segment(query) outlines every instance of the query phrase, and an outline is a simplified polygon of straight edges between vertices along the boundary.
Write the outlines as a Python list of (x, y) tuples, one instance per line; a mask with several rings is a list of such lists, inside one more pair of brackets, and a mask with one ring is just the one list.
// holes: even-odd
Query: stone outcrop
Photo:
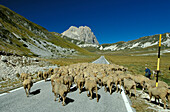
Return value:
[(62, 33), (63, 36), (66, 36), (72, 39), (75, 39), (83, 42), (89, 44), (94, 44), (99, 45), (99, 44), (94, 34), (88, 26), (81, 26), (78, 28), (74, 26), (71, 26), (69, 29)]

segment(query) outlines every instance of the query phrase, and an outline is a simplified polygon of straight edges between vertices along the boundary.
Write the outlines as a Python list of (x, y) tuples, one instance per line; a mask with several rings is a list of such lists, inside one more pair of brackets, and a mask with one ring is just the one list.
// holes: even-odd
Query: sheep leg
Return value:
[(130, 93), (129, 97), (131, 97), (131, 89), (128, 89), (129, 93)]
[(136, 100), (136, 85), (134, 85), (134, 86), (135, 98)]
[(103, 85), (102, 82), (101, 80), (100, 87), (102, 88)]
[(29, 83), (28, 86), (27, 91), (28, 95), (27, 98), (29, 96), (31, 87)]
[(81, 87), (81, 92), (83, 88), (83, 83), (81, 81), (80, 89)]
[(166, 99), (165, 98), (161, 98), (163, 103), (164, 103), (164, 109), (166, 109)]
[(55, 99), (54, 97), (54, 101), (56, 101), (57, 95), (58, 94), (54, 93)]
[(28, 96), (27, 92), (26, 87), (24, 87), (27, 98)]
[(77, 85), (79, 89), (79, 95), (81, 92), (80, 83), (77, 83)]
[(119, 82), (120, 88), (120, 95), (121, 93), (121, 81)]
[(117, 84), (118, 82), (117, 81), (115, 82), (116, 88), (116, 92), (118, 92), (118, 88)]
[(75, 80), (74, 83), (76, 84), (76, 88), (78, 88), (78, 84)]
[(97, 103), (99, 101), (98, 96), (98, 94), (97, 85), (95, 89), (96, 91)]
[(111, 84), (110, 89), (110, 94), (112, 94), (112, 88), (113, 84)]
[(151, 102), (152, 95), (150, 91), (149, 94), (150, 97), (149, 102)]
[(68, 91), (70, 91), (71, 83), (72, 82), (69, 82), (69, 86)]
[(105, 92), (107, 92), (106, 84), (105, 86), (104, 84), (105, 88)]
[(63, 100), (62, 105), (64, 106), (65, 105), (65, 101), (66, 97), (65, 98), (63, 93), (61, 96)]
[(170, 110), (170, 95), (167, 95), (168, 102), (168, 106)]
[(89, 97), (90, 96), (87, 90), (87, 96)]
[(125, 94), (127, 94), (126, 85), (124, 88)]
[(60, 98), (61, 96), (59, 94), (59, 98), (58, 102), (60, 102)]
[(92, 96), (93, 94), (91, 88), (89, 92), (90, 92), (90, 97), (91, 95), (90, 100), (92, 100)]
[(52, 88), (52, 92), (54, 92), (54, 83), (55, 82), (51, 81)]
[(144, 81), (140, 82), (140, 84), (142, 87), (142, 93), (144, 90), (144, 82), (142, 82)]

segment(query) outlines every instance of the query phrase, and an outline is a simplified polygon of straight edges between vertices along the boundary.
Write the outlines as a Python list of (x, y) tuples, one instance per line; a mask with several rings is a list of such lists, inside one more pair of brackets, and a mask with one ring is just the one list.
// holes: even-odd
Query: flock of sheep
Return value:
[[(46, 81), (49, 76), (51, 76), (51, 80), (52, 92), (54, 93), (55, 99), (54, 99), (56, 102), (56, 99), (59, 95), (59, 102), (61, 97), (63, 100), (62, 104), (64, 107), (67, 93), (69, 93), (72, 84), (76, 84), (76, 86), (79, 90), (80, 95), (84, 87), (87, 92), (87, 96), (89, 96), (91, 100), (93, 97), (93, 92), (97, 93), (96, 94), (97, 102), (99, 101), (98, 94), (98, 85), (105, 88), (105, 92), (107, 92), (107, 87), (109, 90), (110, 94), (112, 94), (112, 88), (116, 88), (116, 92), (120, 92), (121, 94), (121, 84), (124, 88), (127, 95), (128, 92), (130, 97), (131, 97), (132, 89), (134, 89), (134, 94), (136, 99), (136, 86), (138, 86), (142, 87), (142, 90), (147, 89), (150, 97), (150, 102), (153, 95), (155, 98), (155, 102), (157, 98), (159, 105), (159, 99), (161, 99), (164, 104), (164, 110), (166, 107), (166, 97), (170, 108), (170, 87), (165, 82), (161, 81), (158, 82), (158, 87), (155, 87), (156, 83), (154, 80), (151, 80), (142, 75), (133, 75), (129, 74), (129, 73), (125, 67), (113, 64), (108, 64), (110, 65), (104, 64), (80, 63), (77, 63), (79, 64), (75, 64), (68, 66), (63, 66), (58, 68), (52, 69), (51, 67), (48, 71), (44, 72), (40, 71), (38, 72), (38, 76), (40, 79), (44, 79)], [(27, 74), (22, 72), (21, 77), (23, 81), (23, 84), (27, 97), (29, 96), (30, 89), (33, 85), (32, 78)], [(119, 84), (120, 86), (117, 85)]]

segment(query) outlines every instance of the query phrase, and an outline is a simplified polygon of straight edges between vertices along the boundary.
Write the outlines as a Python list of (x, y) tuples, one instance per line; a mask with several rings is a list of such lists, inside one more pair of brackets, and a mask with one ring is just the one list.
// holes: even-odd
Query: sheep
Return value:
[(54, 74), (56, 74), (59, 70), (59, 68), (54, 68), (53, 73)]
[[(156, 87), (156, 81), (154, 80), (148, 80), (144, 82), (148, 83), (151, 87)], [(162, 81), (158, 81), (158, 87), (164, 87), (168, 88), (169, 87), (168, 84)]]
[(70, 87), (71, 87), (73, 81), (73, 77), (68, 75), (68, 73), (65, 77), (64, 75), (64, 84), (68, 86), (68, 91), (70, 91)]
[(119, 66), (118, 69), (119, 71), (123, 71), (124, 69), (124, 67), (123, 66)]
[(107, 79), (107, 85), (109, 89), (111, 95), (112, 93), (112, 88), (114, 81), (112, 77), (109, 77), (108, 81)]
[(65, 105), (65, 101), (68, 90), (67, 86), (61, 83), (59, 83), (55, 82), (54, 87), (54, 97), (55, 95), (54, 101), (56, 101), (56, 99), (58, 96), (59, 94), (59, 100), (58, 100), (60, 103), (60, 98), (61, 96), (63, 100), (62, 105), (64, 106)]
[(60, 75), (56, 74), (51, 76), (51, 80), (52, 92), (54, 92), (54, 83), (55, 81), (59, 83), (63, 83), (63, 76), (60, 77)]
[(41, 81), (43, 77), (43, 72), (42, 71), (38, 71), (38, 76), (40, 79)]
[(84, 72), (84, 74), (83, 74), (85, 78), (89, 77), (90, 76), (89, 72)]
[[(92, 98), (93, 92), (95, 89), (97, 99), (97, 103), (99, 101), (98, 96), (98, 95), (97, 91), (98, 93), (97, 86), (96, 82), (92, 80), (86, 79), (85, 83), (85, 87), (87, 91), (87, 96), (89, 97), (90, 96), (90, 101)], [(90, 93), (90, 95), (88, 94)], [(88, 92), (89, 90), (89, 93)]]
[(92, 80), (96, 82), (97, 83), (98, 83), (98, 79), (96, 77), (92, 76), (85, 78), (91, 80)]
[(28, 77), (28, 79), (26, 79), (23, 81), (23, 85), (25, 90), (26, 96), (29, 97), (30, 90), (33, 85), (32, 78), (33, 77)]
[(124, 85), (125, 93), (128, 93), (125, 91), (129, 91), (130, 95), (131, 98), (131, 89), (134, 88), (135, 94), (135, 100), (136, 98), (136, 84), (133, 80), (124, 78)]
[(120, 92), (121, 94), (121, 90), (122, 80), (123, 82), (124, 78), (128, 78), (129, 79), (130, 78), (130, 74), (126, 75), (128, 74), (122, 74), (122, 71), (115, 71), (120, 73), (121, 74), (116, 74), (114, 78), (114, 81), (116, 86), (116, 90), (118, 93), (118, 88), (117, 84), (119, 83), (120, 87)]
[(105, 92), (107, 92), (107, 87), (106, 89), (108, 78), (110, 77), (106, 76), (108, 77), (103, 77), (102, 81), (102, 85), (106, 86), (104, 88)]
[(48, 75), (53, 75), (54, 68), (53, 70), (53, 68), (49, 68), (48, 73)]
[(168, 97), (167, 95), (168, 103), (168, 107), (170, 110), (170, 87), (168, 90)]
[(130, 77), (135, 81), (135, 83), (141, 86), (143, 91), (144, 89), (144, 83), (149, 81), (151, 79), (149, 79), (142, 75), (135, 75)]
[(101, 72), (98, 72), (96, 78), (97, 76), (98, 83), (101, 87), (102, 86), (102, 82), (103, 76)]
[(45, 71), (43, 74), (43, 77), (46, 83), (46, 81), (47, 77), (48, 79), (49, 73)]
[(163, 87), (152, 87), (150, 84), (146, 83), (145, 86), (148, 90), (149, 95), (150, 97), (149, 102), (151, 102), (151, 99), (153, 95), (155, 98), (155, 103), (157, 98), (158, 100), (158, 104), (159, 102), (160, 97), (161, 99), (164, 104), (164, 110), (166, 107), (166, 97), (168, 100), (169, 108), (170, 106), (170, 90), (167, 89), (169, 88)]
[(80, 75), (76, 75), (78, 76), (75, 76), (74, 81), (77, 85), (77, 86), (79, 89), (79, 94), (80, 94), (84, 85), (85, 81), (84, 77)]
[(25, 81), (23, 80), (28, 79), (29, 74), (25, 73), (21, 73), (20, 78), (21, 76), (22, 81)]
[(118, 82), (120, 86), (120, 94), (121, 92), (121, 80), (116, 74), (112, 74), (113, 81), (116, 87), (116, 91), (118, 94)]

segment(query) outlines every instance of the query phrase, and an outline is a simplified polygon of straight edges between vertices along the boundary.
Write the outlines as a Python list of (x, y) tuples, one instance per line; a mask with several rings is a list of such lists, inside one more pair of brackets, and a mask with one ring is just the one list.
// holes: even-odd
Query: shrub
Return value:
[(18, 74), (17, 72), (16, 77), (19, 78), (20, 76), (19, 72)]
[(22, 40), (26, 41), (28, 40), (24, 37), (23, 36)]
[(25, 44), (23, 44), (24, 47), (29, 47)]

